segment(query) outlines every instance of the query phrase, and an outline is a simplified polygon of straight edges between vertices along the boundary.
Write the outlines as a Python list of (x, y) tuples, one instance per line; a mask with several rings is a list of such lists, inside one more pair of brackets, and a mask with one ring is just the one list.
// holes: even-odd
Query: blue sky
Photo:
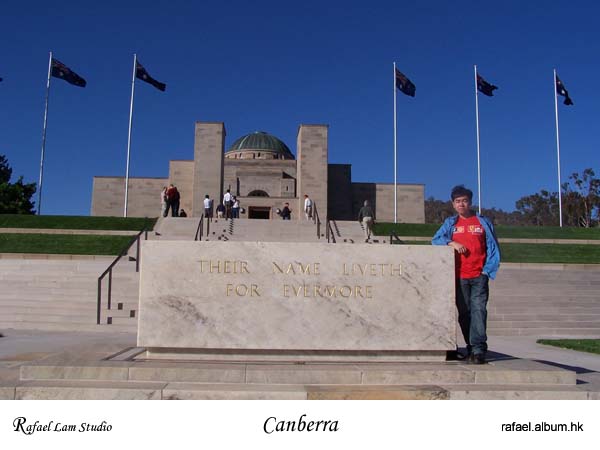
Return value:
[(595, 88), (600, 77), (599, 6), (593, 1), (550, 2), (534, 1), (473, 2), (421, 1), (386, 2), (324, 1), (226, 1), (12, 2), (4, 5), (0, 22), (0, 78), (0, 154), (7, 155), (15, 176), (24, 175), (26, 181), (38, 181), (48, 52), (85, 78), (89, 85), (82, 89), (52, 78), (42, 204), (43, 214), (90, 214), (93, 175), (124, 176), (133, 52), (153, 77), (168, 84), (166, 93), (137, 81), (135, 103), (130, 176), (167, 177), (169, 159), (193, 159), (194, 121), (224, 121), (227, 133), (226, 147), (242, 135), (261, 129), (279, 137), (295, 152), (298, 124), (329, 124), (329, 162), (352, 164), (353, 181), (393, 182), (393, 61), (417, 85), (415, 99), (398, 93), (398, 182), (425, 184), (426, 195), (446, 200), (451, 187), (462, 182), (476, 191), (477, 181), (473, 63), (485, 79), (499, 87), (494, 97), (479, 96), (483, 206), (513, 210), (516, 199), (543, 189), (556, 190), (557, 180), (553, 85), (552, 71), (555, 67), (576, 105), (567, 107), (559, 103), (562, 177), (592, 166), (600, 176), (600, 90)]

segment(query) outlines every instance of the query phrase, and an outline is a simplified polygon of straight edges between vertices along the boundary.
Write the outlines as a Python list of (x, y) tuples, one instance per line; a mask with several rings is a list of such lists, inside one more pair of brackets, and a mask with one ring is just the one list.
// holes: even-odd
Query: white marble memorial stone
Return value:
[(454, 256), (451, 248), (419, 245), (365, 245), (314, 243), (145, 241), (142, 249), (138, 341), (138, 346), (160, 349), (195, 349), (297, 351), (442, 351), (454, 349), (456, 344), (456, 315), (454, 301)]

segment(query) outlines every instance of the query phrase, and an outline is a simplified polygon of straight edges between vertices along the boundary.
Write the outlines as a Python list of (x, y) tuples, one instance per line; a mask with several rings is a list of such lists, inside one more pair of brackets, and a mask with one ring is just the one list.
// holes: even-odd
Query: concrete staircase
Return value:
[(490, 301), (488, 305), (488, 335), (505, 336), (524, 335), (542, 337), (600, 337), (600, 269), (583, 270), (569, 269), (565, 270), (513, 267), (508, 263), (501, 267), (496, 280), (490, 283)]
[(139, 283), (139, 276), (135, 271), (135, 263), (123, 259), (114, 269), (113, 278), (112, 309), (108, 311), (104, 302), (102, 310), (102, 322), (106, 325), (108, 317), (112, 318), (113, 325), (109, 327), (96, 325), (97, 308), (97, 279), (113, 260), (113, 257), (95, 257), (95, 259), (64, 260), (60, 259), (0, 259), (0, 329), (25, 329), (67, 331), (95, 331), (126, 332), (135, 331), (137, 327), (137, 319), (130, 317), (137, 308), (137, 295)]
[[(363, 225), (357, 221), (348, 221), (332, 220), (330, 222), (333, 233), (335, 237), (336, 243), (364, 243), (365, 238)], [(383, 236), (374, 236), (373, 234), (371, 242), (376, 243), (389, 243), (389, 237)]]
[(442, 399), (599, 399), (597, 387), (577, 384), (577, 376), (575, 372), (539, 362), (515, 359), (504, 355), (493, 355), (489, 365), (471, 366), (459, 363), (307, 363), (300, 365), (293, 362), (237, 361), (222, 362), (166, 361), (144, 360), (142, 350), (132, 347), (116, 353), (113, 346), (96, 345), (88, 352), (82, 351), (57, 354), (38, 361), (23, 363), (13, 369), (13, 381), (0, 386), (0, 398), (11, 399)]
[[(316, 225), (312, 222), (292, 220), (288, 221), (278, 220), (244, 219), (212, 219), (209, 225), (206, 218), (203, 222), (203, 232), (202, 240), (212, 241), (216, 240), (225, 241), (302, 242), (319, 241)], [(155, 228), (155, 233), (149, 234), (149, 239), (158, 240), (194, 240), (200, 218), (174, 218), (168, 217), (159, 219)], [(321, 239), (324, 239), (325, 231), (324, 224), (321, 230)]]

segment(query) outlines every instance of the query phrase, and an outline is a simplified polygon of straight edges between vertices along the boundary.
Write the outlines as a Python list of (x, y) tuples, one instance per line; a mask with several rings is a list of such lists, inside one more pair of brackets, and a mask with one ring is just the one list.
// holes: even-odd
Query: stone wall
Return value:
[(328, 218), (335, 220), (353, 220), (356, 218), (353, 212), (351, 173), (351, 164), (329, 164), (328, 169)]
[[(352, 183), (353, 213), (353, 218), (358, 217), (358, 212), (363, 204), (364, 200), (369, 200), (375, 211), (376, 219), (381, 222), (394, 222), (394, 194), (393, 183)], [(397, 184), (397, 218), (399, 223), (425, 223), (424, 202), (424, 185), (420, 184)]]
[[(300, 125), (297, 138), (297, 154), (298, 168), (297, 179), (298, 195), (297, 210), (302, 212), (304, 205), (304, 195), (308, 194), (315, 204), (319, 217), (322, 222), (326, 221), (328, 209), (328, 125)], [(302, 219), (301, 215), (297, 214), (295, 219)]]
[[(160, 193), (163, 187), (170, 181), (166, 178), (135, 178), (129, 177), (128, 204), (128, 217), (159, 217), (161, 210), (160, 197)], [(94, 177), (93, 184), (91, 216), (113, 216), (122, 217), (124, 209), (125, 185), (125, 177)]]
[(194, 156), (193, 193), (192, 207), (191, 210), (192, 215), (199, 217), (203, 212), (203, 201), (207, 193), (213, 199), (215, 203), (221, 200), (223, 195), (224, 155), (225, 128), (223, 122), (197, 122), (195, 129)]
[[(171, 160), (169, 164), (169, 182), (175, 185), (180, 193), (180, 209), (184, 209), (190, 217), (193, 215), (193, 193), (194, 161), (184, 160)], [(203, 207), (202, 209), (199, 215), (203, 213)]]
[(285, 197), (289, 198), (296, 197), (296, 161), (292, 160), (237, 160), (225, 159), (224, 180), (224, 192), (229, 188), (234, 195), (246, 196), (251, 192), (255, 190), (261, 190), (266, 192), (270, 197)]

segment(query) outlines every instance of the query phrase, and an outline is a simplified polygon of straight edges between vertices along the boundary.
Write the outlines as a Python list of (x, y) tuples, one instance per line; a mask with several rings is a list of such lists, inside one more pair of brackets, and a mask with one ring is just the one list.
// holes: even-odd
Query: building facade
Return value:
[[(204, 212), (203, 201), (208, 194), (215, 204), (221, 201), (227, 189), (237, 197), (243, 210), (240, 218), (273, 219), (278, 218), (276, 211), (288, 202), (292, 213), (292, 219), (303, 219), (304, 194), (308, 195), (313, 201), (320, 220), (356, 220), (364, 200), (369, 200), (374, 207), (377, 221), (394, 221), (394, 185), (390, 183), (359, 183), (351, 181), (351, 164), (328, 164), (328, 125), (299, 125), (295, 156), (286, 144), (276, 137), (264, 132), (256, 132), (240, 137), (225, 151), (226, 130), (223, 122), (197, 122), (195, 128), (194, 160), (170, 160), (168, 178), (130, 178), (128, 190), (128, 217), (157, 217), (160, 213), (160, 194), (163, 187), (174, 183), (181, 195), (181, 207), (191, 216), (199, 216)], [(119, 216), (123, 214), (124, 190), (124, 177), (95, 176), (93, 182), (91, 215), (96, 216)], [(397, 207), (398, 221), (406, 223), (424, 223), (424, 184), (397, 184)]]

